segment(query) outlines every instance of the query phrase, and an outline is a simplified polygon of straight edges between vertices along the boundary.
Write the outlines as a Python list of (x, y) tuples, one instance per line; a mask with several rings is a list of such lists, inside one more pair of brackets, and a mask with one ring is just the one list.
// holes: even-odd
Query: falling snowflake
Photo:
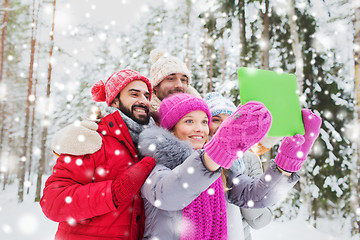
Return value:
[(100, 167), (95, 171), (99, 174), (97, 175), (104, 176), (105, 176), (105, 169), (101, 167)]
[(189, 184), (185, 182), (185, 183), (182, 184), (182, 186), (185, 190), (186, 189), (189, 187)]
[(34, 102), (35, 101), (35, 97), (32, 93), (31, 96), (30, 94), (28, 98), (30, 102)]
[(214, 195), (215, 191), (213, 188), (209, 188), (207, 192), (209, 195)]
[(3, 232), (4, 232), (8, 234), (10, 234), (12, 231), (12, 227), (10, 225), (6, 224), (2, 225), (2, 227)]
[(24, 184), (25, 187), (31, 187), (31, 182), (29, 181), (25, 181)]
[(67, 219), (67, 223), (71, 226), (75, 226), (76, 224), (76, 220), (74, 218), (70, 217)]
[(271, 175), (267, 174), (265, 176), (265, 180), (266, 182), (270, 182), (272, 178)]
[(300, 158), (301, 158), (305, 155), (304, 154), (302, 151), (298, 151), (297, 153), (297, 157)]
[(254, 208), (254, 202), (251, 200), (250, 199), (247, 203), (248, 207), (252, 208), (253, 206)]
[(81, 166), (83, 164), (83, 160), (81, 159), (77, 159), (76, 161), (76, 165)]
[(115, 150), (115, 153), (114, 151), (115, 155), (119, 155), (120, 154), (120, 150)]
[(356, 211), (356, 215), (360, 216), (360, 208), (357, 208)]
[(156, 149), (156, 145), (154, 144), (150, 144), (148, 148), (150, 151), (155, 151)]
[(161, 201), (159, 200), (155, 200), (154, 205), (156, 207), (160, 207), (161, 205)]
[(71, 157), (67, 156), (64, 158), (64, 162), (66, 163), (70, 163), (71, 161)]
[(152, 182), (152, 180), (151, 179), (147, 179), (146, 182), (146, 184), (151, 184)]
[(79, 135), (78, 138), (77, 138), (79, 142), (84, 142), (85, 140), (85, 136), (83, 135)]
[(188, 167), (188, 168), (187, 170), (188, 174), (193, 174), (195, 171), (196, 170), (192, 167)]
[(238, 151), (237, 154), (238, 157), (241, 158), (242, 158), (244, 153), (242, 152), (244, 151)]
[(69, 204), (72, 202), (72, 197), (68, 196), (65, 198), (65, 202)]
[(240, 181), (238, 178), (235, 178), (232, 180), (233, 184), (238, 185)]
[(36, 232), (38, 228), (39, 224), (37, 219), (35, 216), (28, 214), (21, 216), (18, 221), (18, 227), (20, 230), (22, 232), (26, 234), (32, 234)]

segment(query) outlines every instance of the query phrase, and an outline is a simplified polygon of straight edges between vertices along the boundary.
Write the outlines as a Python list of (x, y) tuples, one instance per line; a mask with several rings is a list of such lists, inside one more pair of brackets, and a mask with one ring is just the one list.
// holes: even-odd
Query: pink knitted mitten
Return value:
[(311, 112), (311, 110), (307, 109), (302, 109), (302, 117), (305, 129), (305, 135), (296, 134), (295, 136), (288, 137), (284, 137), (278, 151), (277, 157), (276, 155), (275, 159), (275, 163), (282, 169), (286, 171), (292, 172), (296, 172), (300, 169), (302, 164), (305, 160), (313, 144), (317, 137), (318, 137), (322, 121), (320, 117)]
[(271, 124), (271, 115), (267, 108), (260, 102), (251, 101), (239, 107), (235, 112), (223, 122), (211, 140), (211, 141), (204, 145), (205, 152), (211, 159), (224, 168), (229, 168), (234, 160), (236, 159), (253, 145), (261, 140), (266, 135), (270, 128)]

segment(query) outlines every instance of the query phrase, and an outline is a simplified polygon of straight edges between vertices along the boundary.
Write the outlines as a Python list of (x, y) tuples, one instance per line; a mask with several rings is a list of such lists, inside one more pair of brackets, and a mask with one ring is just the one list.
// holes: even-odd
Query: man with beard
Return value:
[(201, 98), (200, 94), (191, 86), (189, 85), (191, 81), (191, 76), (190, 72), (184, 63), (178, 58), (170, 55), (166, 52), (162, 50), (158, 49), (153, 49), (150, 54), (150, 58), (152, 65), (150, 71), (150, 80), (153, 87), (153, 95), (150, 104), (150, 111), (152, 116), (157, 124), (159, 125), (159, 116), (158, 111), (162, 100), (167, 97), (174, 94), (181, 93), (188, 93), (196, 96)]
[(86, 126), (79, 125), (66, 127), (57, 134), (55, 151), (60, 154), (54, 167), (52, 175), (47, 179), (40, 203), (44, 214), (50, 219), (59, 223), (55, 239), (67, 240), (80, 239), (94, 240), (99, 239), (142, 239), (145, 219), (143, 201), (140, 195), (140, 188), (155, 165), (155, 160), (149, 157), (139, 158), (136, 148), (139, 133), (152, 121), (149, 112), (149, 102), (151, 98), (152, 88), (148, 79), (135, 71), (127, 69), (113, 73), (105, 83), (100, 80), (93, 86), (91, 92), (93, 100), (99, 102), (105, 101), (108, 106), (106, 110), (108, 114), (97, 123), (93, 122), (83, 122)]
[[(171, 95), (179, 93), (187, 93), (195, 96), (201, 98), (201, 97), (197, 90), (190, 85), (191, 81), (191, 76), (190, 72), (183, 61), (176, 57), (169, 55), (166, 51), (159, 49), (153, 49), (150, 54), (150, 59), (152, 63), (150, 71), (150, 81), (153, 88), (153, 95), (150, 104), (150, 112), (157, 125), (160, 125), (158, 111), (162, 100)], [(268, 151), (276, 144), (280, 141), (281, 137), (269, 137), (267, 136), (258, 143), (252, 147), (252, 150), (260, 156)]]

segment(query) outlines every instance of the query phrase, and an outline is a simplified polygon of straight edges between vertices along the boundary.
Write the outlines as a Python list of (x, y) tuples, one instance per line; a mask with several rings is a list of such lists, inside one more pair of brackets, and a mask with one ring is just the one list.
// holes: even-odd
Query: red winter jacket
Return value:
[[(141, 239), (143, 235), (145, 218), (143, 202), (140, 193), (140, 188), (144, 181), (155, 165), (154, 159), (139, 161), (129, 132), (118, 111), (104, 117), (98, 125), (98, 131), (102, 138), (102, 147), (96, 153), (79, 156), (61, 154), (54, 167), (52, 175), (47, 179), (40, 203), (44, 214), (50, 219), (60, 223), (54, 239), (63, 240), (84, 239), (88, 240), (111, 239)], [(124, 202), (117, 202), (118, 208), (114, 204), (111, 188), (113, 180), (121, 177), (121, 186)], [(142, 174), (140, 178), (136, 175)]]

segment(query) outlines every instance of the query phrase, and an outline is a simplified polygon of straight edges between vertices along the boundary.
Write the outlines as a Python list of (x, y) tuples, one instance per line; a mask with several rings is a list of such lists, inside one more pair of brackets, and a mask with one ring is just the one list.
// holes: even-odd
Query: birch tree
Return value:
[[(185, 62), (188, 69), (190, 69), (190, 58), (189, 54), (190, 50), (190, 31), (188, 31), (188, 32), (186, 36), (186, 51)], [(189, 29), (190, 25), (190, 18), (191, 14), (192, 4), (191, 0), (186, 0), (186, 29), (189, 30)]]
[(299, 37), (298, 30), (296, 22), (297, 17), (295, 13), (295, 0), (287, 0), (288, 4), (288, 15), (291, 34), (291, 41), (292, 47), (296, 61), (296, 65), (295, 74), (297, 81), (298, 85), (299, 95), (303, 93), (303, 65), (304, 65), (303, 61), (302, 50), (301, 45), (299, 41)]
[(265, 6), (264, 12), (263, 13), (260, 9), (260, 15), (262, 16), (263, 28), (261, 43), (260, 42), (261, 48), (261, 68), (264, 69), (269, 70), (269, 60), (270, 42), (269, 23), (269, 0), (265, 0), (264, 2)]
[[(360, 3), (354, 5), (354, 55), (355, 75), (355, 79), (356, 101), (357, 105), (355, 114), (357, 115), (358, 129), (360, 125)], [(360, 232), (360, 196), (359, 198), (360, 190), (359, 172), (360, 160), (360, 153), (359, 155), (360, 147), (360, 141), (357, 137), (357, 165), (356, 163), (357, 168), (353, 172), (353, 178), (352, 176), (354, 190), (356, 198), (354, 209), (356, 213), (356, 218), (353, 224), (353, 233), (355, 234)]]
[[(28, 180), (30, 183), (32, 169), (33, 157), (34, 136), (35, 126), (36, 105), (37, 95), (36, 88), (38, 83), (37, 74), (38, 73), (33, 74), (37, 76), (34, 78), (33, 87), (33, 97), (32, 106), (31, 113), (32, 111), (31, 119), (30, 128), (31, 126), (30, 133), (29, 153), (28, 170)], [(35, 19), (33, 19), (34, 33), (33, 34), (35, 40), (31, 42), (35, 45), (31, 46), (31, 50), (34, 55), (35, 55), (35, 47), (36, 49), (35, 44), (37, 44), (37, 64), (39, 60), (40, 44), (36, 41), (37, 37), (37, 34), (39, 18), (39, 13), (41, 6), (41, 1), (39, 1), (38, 4), (35, 16)], [(30, 188), (28, 186), (27, 190), (27, 194), (29, 194), (29, 192)], [(34, 58), (36, 56), (31, 56)], [(35, 5), (34, 8), (33, 10), (35, 10)]]
[(1, 28), (1, 36), (0, 57), (0, 109), (1, 113), (0, 140), (0, 165), (1, 167), (2, 154), (3, 144), (3, 140), (5, 128), (5, 101), (4, 104), (1, 98), (6, 96), (1, 96), (6, 93), (5, 92), (4, 88), (2, 85), (2, 83), (4, 68), (5, 43), (6, 33), (8, 14), (9, 0), (5, 0), (4, 5), (4, 10), (2, 23)]
[[(26, 104), (25, 115), (25, 122), (22, 155), (19, 160), (19, 174), (18, 179), (19, 177), (18, 194), (18, 201), (21, 202), (23, 201), (23, 197), (25, 178), (26, 166), (26, 162), (29, 162), (30, 157), (28, 152), (29, 146), (29, 135), (30, 127), (29, 129), (30, 121), (30, 111), (34, 101), (33, 96), (33, 84), (34, 62), (35, 57), (36, 35), (36, 24), (37, 26), (36, 20), (37, 16), (36, 9), (36, 0), (33, 0), (32, 9), (32, 22), (31, 26), (32, 26), (31, 32), (30, 47), (31, 50), (30, 55), (30, 62), (28, 72), (28, 77), (27, 81), (28, 85), (27, 92)], [(31, 166), (31, 163), (28, 164)]]
[(47, 79), (46, 98), (47, 101), (46, 104), (44, 123), (43, 129), (41, 137), (41, 157), (38, 164), (37, 177), (37, 181), (35, 197), (35, 201), (40, 201), (41, 194), (42, 178), (44, 171), (45, 166), (46, 150), (47, 152), (46, 146), (46, 142), (48, 133), (49, 119), (49, 111), (51, 87), (52, 60), (53, 56), (54, 42), (55, 18), (56, 6), (56, 0), (53, 0), (53, 12), (52, 27), (50, 37), (50, 47), (49, 54), (48, 73)]

